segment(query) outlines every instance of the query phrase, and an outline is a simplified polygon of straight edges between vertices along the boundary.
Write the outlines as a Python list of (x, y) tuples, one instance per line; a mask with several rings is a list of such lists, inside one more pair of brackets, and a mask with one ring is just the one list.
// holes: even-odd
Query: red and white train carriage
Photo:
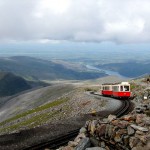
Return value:
[(130, 88), (130, 84), (127, 82), (120, 82), (122, 83), (117, 83), (113, 84), (109, 83), (110, 84), (102, 84), (101, 91), (102, 89), (102, 95), (106, 96), (110, 96), (120, 98), (129, 98), (131, 95)]

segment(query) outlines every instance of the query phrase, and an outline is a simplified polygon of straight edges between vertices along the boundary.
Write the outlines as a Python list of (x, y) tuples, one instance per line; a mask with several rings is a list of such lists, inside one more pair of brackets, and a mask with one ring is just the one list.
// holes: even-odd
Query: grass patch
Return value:
[(1, 132), (5, 132), (17, 130), (18, 129), (19, 131), (19, 128), (26, 127), (32, 128), (42, 124), (44, 123), (51, 118), (60, 113), (60, 111), (54, 111), (56, 112), (51, 112), (45, 113), (32, 117), (31, 118), (24, 121), (16, 124), (14, 125), (12, 125), (8, 127), (0, 129)]
[(136, 89), (143, 88), (145, 87), (142, 87), (142, 86), (135, 83), (130, 83), (130, 85), (131, 91)]
[(46, 105), (43, 105), (31, 110), (29, 110), (23, 113), (17, 115), (4, 121), (0, 123), (0, 126), (5, 125), (5, 124), (18, 119), (24, 117), (33, 113), (39, 112), (49, 108), (57, 106), (68, 101), (70, 99), (68, 98), (63, 98), (59, 99), (53, 102), (45, 104)]
[(98, 90), (98, 88), (93, 88), (95, 87), (91, 88), (87, 87), (88, 88), (84, 88), (84, 91), (90, 91), (97, 92)]

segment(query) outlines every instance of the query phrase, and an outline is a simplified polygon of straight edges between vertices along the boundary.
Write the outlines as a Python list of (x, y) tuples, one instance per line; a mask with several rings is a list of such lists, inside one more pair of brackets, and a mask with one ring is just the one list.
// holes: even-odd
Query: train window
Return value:
[(123, 91), (123, 86), (121, 86), (120, 89), (120, 91)]
[(129, 91), (129, 86), (124, 86), (124, 91)]
[(106, 86), (106, 90), (109, 90), (109, 86)]
[(113, 89), (113, 91), (119, 91), (119, 86), (114, 86)]

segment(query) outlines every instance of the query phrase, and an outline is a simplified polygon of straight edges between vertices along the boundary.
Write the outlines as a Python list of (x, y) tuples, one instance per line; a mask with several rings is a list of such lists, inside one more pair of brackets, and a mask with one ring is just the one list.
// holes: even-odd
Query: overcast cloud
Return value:
[(124, 0), (126, 1), (118, 0), (0, 0), (0, 41), (39, 41), (44, 42), (56, 40), (63, 40), (84, 42), (95, 42), (110, 41), (118, 43), (129, 43), (150, 42), (150, 0)]

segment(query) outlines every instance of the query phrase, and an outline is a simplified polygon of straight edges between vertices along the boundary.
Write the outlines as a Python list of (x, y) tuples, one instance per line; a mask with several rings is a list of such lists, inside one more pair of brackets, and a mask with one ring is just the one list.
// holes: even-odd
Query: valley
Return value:
[(20, 76), (28, 80), (34, 81), (41, 80), (60, 80), (58, 79), (67, 80), (84, 80), (97, 78), (102, 77), (107, 75), (103, 72), (93, 71), (86, 69), (87, 68), (83, 66), (85, 65), (76, 65), (72, 63), (65, 63), (67, 64), (60, 62), (54, 62), (37, 58), (22, 56), (16, 56), (14, 57), (6, 57), (0, 58), (0, 70), (3, 71), (7, 72), (11, 72)]

